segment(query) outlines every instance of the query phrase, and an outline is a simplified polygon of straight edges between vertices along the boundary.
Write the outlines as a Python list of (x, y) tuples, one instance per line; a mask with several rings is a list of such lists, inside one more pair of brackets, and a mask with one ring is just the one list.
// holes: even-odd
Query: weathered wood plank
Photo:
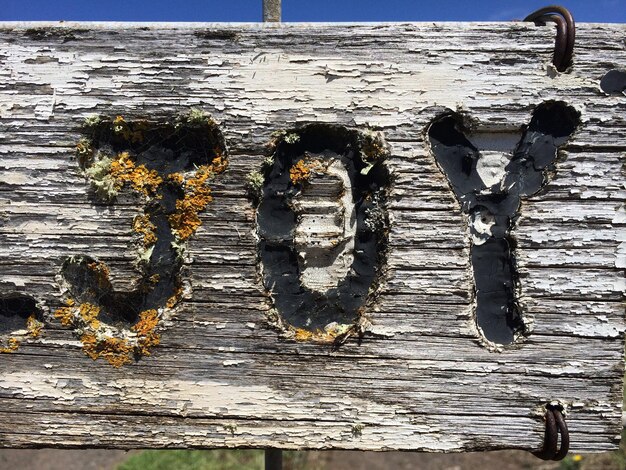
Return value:
[[(553, 29), (530, 24), (228, 25), (194, 24), (173, 25), (0, 23), (0, 294), (30, 295), (42, 305), (46, 319), (40, 338), (24, 340), (13, 354), (0, 354), (0, 447), (263, 447), (386, 450), (466, 451), (501, 448), (538, 449), (543, 441), (542, 406), (555, 400), (565, 407), (575, 452), (615, 449), (621, 429), (624, 329), (625, 206), (626, 98), (602, 93), (598, 83), (605, 73), (626, 63), (626, 28), (621, 25), (579, 25), (574, 66), (566, 74), (552, 71)], [(246, 194), (250, 172), (261, 170), (274, 131), (300, 128), (313, 122), (345, 126), (358, 132), (381, 131), (389, 151), (384, 163), (391, 176), (386, 263), (364, 314), (371, 323), (360, 343), (351, 339), (334, 351), (327, 345), (285, 338), (269, 322), (274, 307), (259, 269), (255, 205)], [(83, 254), (108, 264), (114, 289), (125, 290), (140, 278), (133, 221), (143, 211), (143, 201), (127, 189), (110, 206), (95, 198), (74, 155), (86, 117), (171, 120), (195, 107), (213, 115), (224, 138), (230, 168), (210, 183), (214, 199), (199, 216), (202, 224), (185, 245), (182, 300), (160, 324), (161, 343), (147, 356), (118, 369), (85, 356), (79, 337), (52, 316), (66, 298), (59, 284), (59, 271), (68, 256)], [(539, 104), (561, 100), (580, 113), (580, 125), (559, 151), (555, 173), (537, 193), (523, 197), (510, 235), (520, 280), (516, 299), (528, 330), (510, 345), (497, 348), (476, 327), (476, 301), (468, 218), (431, 150), (428, 126), (448, 109), (470, 118), (472, 140), (517, 143)]]

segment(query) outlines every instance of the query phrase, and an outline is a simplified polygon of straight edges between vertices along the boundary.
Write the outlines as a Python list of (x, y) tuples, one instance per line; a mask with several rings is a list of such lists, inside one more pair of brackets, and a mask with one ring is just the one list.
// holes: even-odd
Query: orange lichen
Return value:
[(100, 327), (100, 322), (97, 318), (100, 312), (100, 307), (89, 303), (84, 303), (79, 306), (78, 313), (84, 322), (91, 328), (95, 330)]
[(319, 162), (316, 161), (306, 162), (306, 164), (304, 160), (300, 160), (290, 168), (290, 179), (293, 184), (300, 184), (308, 181), (311, 176), (312, 171), (319, 166)]
[(166, 303), (166, 307), (171, 309), (175, 306), (182, 297), (183, 293), (183, 288), (182, 286), (178, 286), (175, 290), (174, 295), (173, 295), (168, 299)]
[(140, 319), (132, 328), (138, 335), (138, 354), (149, 356), (150, 354), (149, 348), (158, 345), (160, 342), (160, 336), (155, 330), (159, 322), (158, 312), (154, 308), (140, 313)]
[(156, 333), (152, 333), (148, 335), (140, 338), (139, 339), (137, 353), (141, 355), (147, 356), (151, 356), (150, 348), (156, 346), (160, 343), (160, 335)]
[(111, 162), (110, 173), (116, 182), (117, 189), (120, 189), (127, 181), (137, 191), (147, 196), (154, 196), (158, 187), (164, 181), (155, 170), (148, 170), (143, 164), (137, 166), (131, 158), (128, 152), (122, 152)]
[(83, 345), (83, 350), (91, 359), (96, 360), (99, 358), (103, 358), (112, 365), (117, 368), (132, 362), (132, 356), (134, 348), (129, 344), (127, 340), (113, 337), (105, 337), (99, 341), (95, 334), (85, 333), (80, 338)]
[(108, 286), (108, 279), (110, 271), (106, 264), (102, 262), (92, 262), (87, 264), (88, 268), (97, 274), (98, 285), (102, 288)]
[(112, 129), (116, 134), (121, 135), (127, 140), (131, 142), (143, 142), (143, 135), (142, 130), (143, 126), (134, 126), (138, 128), (133, 130), (123, 117), (118, 115), (113, 121)]
[(323, 331), (322, 329), (308, 330), (302, 328), (298, 328), (288, 325), (287, 330), (293, 332), (293, 338), (297, 341), (308, 341), (316, 343), (327, 344), (335, 342), (339, 338), (351, 334), (354, 328), (352, 325), (341, 325), (335, 324), (335, 327), (327, 326)]
[(158, 314), (156, 309), (152, 309), (141, 312), (139, 316), (140, 320), (131, 328), (135, 331), (141, 336), (145, 336), (152, 333), (156, 327), (159, 321)]
[(184, 241), (190, 238), (196, 231), (201, 224), (198, 214), (206, 208), (209, 203), (213, 200), (210, 188), (207, 181), (215, 175), (223, 172), (227, 166), (226, 160), (219, 154), (213, 161), (211, 165), (204, 165), (199, 167), (193, 177), (186, 181), (185, 186), (186, 191), (184, 197), (176, 201), (176, 212), (169, 216), (170, 226), (180, 240)]
[(156, 226), (150, 221), (149, 217), (145, 215), (135, 217), (133, 224), (133, 230), (134, 232), (143, 236), (143, 243), (146, 248), (155, 244), (157, 240), (156, 233)]
[(298, 341), (308, 341), (324, 343), (328, 343), (333, 342), (336, 336), (332, 334), (319, 329), (312, 331), (300, 328), (294, 328), (294, 338)]
[(90, 140), (85, 139), (81, 139), (77, 144), (75, 148), (77, 156), (81, 165), (82, 166), (86, 164), (87, 160), (91, 158), (93, 151), (92, 145)]
[(388, 152), (385, 146), (384, 141), (381, 140), (381, 138), (375, 135), (368, 135), (363, 138), (361, 144), (361, 150), (364, 156), (371, 161), (371, 160), (375, 160), (386, 154)]
[(71, 326), (74, 321), (72, 305), (69, 305), (65, 307), (58, 308), (54, 313), (55, 318), (59, 319), (63, 326)]
[(30, 315), (27, 320), (27, 328), (29, 335), (33, 338), (38, 338), (41, 334), (43, 327), (43, 323), (38, 320), (35, 315)]
[(17, 338), (10, 337), (8, 341), (8, 345), (9, 346), (0, 348), (0, 353), (11, 353), (15, 352), (19, 348), (20, 342)]
[(183, 184), (184, 178), (182, 174), (180, 173), (172, 173), (167, 176), (167, 180), (171, 181), (176, 184), (181, 185)]
[(313, 337), (314, 333), (308, 330), (297, 328), (294, 332), (294, 338), (299, 341), (305, 341), (309, 340)]
[(102, 276), (108, 277), (110, 273), (109, 269), (104, 262), (92, 262), (87, 264), (88, 268)]
[(179, 299), (175, 296), (172, 296), (167, 300), (166, 305), (167, 308), (172, 308), (177, 304)]
[(212, 170), (215, 175), (223, 173), (227, 169), (228, 165), (228, 161), (224, 157), (219, 149), (220, 148), (215, 148), (214, 151), (216, 155), (213, 160), (211, 164)]
[(59, 309), (54, 313), (64, 326), (75, 325), (84, 331), (80, 338), (83, 345), (83, 349), (87, 356), (94, 360), (102, 358), (115, 367), (119, 367), (132, 362), (134, 355), (150, 355), (149, 348), (160, 344), (160, 335), (155, 331), (159, 321), (158, 310), (152, 309), (141, 312), (138, 321), (131, 329), (136, 335), (136, 340), (116, 337), (107, 334), (107, 330), (98, 319), (100, 312), (100, 307), (89, 303), (83, 303), (77, 306), (70, 300), (71, 305)]
[(37, 338), (41, 336), (42, 330), (44, 326), (42, 322), (38, 320), (35, 314), (31, 314), (26, 321), (26, 327), (27, 333), (16, 332), (20, 338), (16, 337), (10, 337), (7, 342), (7, 347), (0, 347), (0, 353), (12, 353), (18, 350), (21, 343), (21, 339), (25, 336), (33, 338)]

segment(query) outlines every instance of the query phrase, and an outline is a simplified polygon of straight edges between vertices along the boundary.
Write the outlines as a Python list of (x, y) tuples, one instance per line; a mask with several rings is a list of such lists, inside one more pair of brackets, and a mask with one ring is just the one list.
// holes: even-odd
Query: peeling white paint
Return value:
[[(345, 278), (354, 260), (354, 249), (357, 224), (356, 217), (356, 208), (353, 201), (352, 186), (347, 169), (335, 153), (328, 151), (324, 154), (306, 154), (304, 163), (311, 168), (311, 175), (301, 193), (294, 199), (293, 204), (297, 217), (294, 241), (299, 257), (301, 285), (316, 292), (323, 293), (337, 286), (338, 281)], [(328, 194), (329, 190), (338, 194)]]
[[(16, 289), (32, 294), (51, 310), (62, 301), (55, 278), (64, 257), (78, 251), (111, 261), (116, 288), (131, 285), (138, 275), (132, 265), (129, 230), (138, 202), (124, 199), (109, 207), (92, 205), (72, 154), (81, 121), (91, 114), (149, 116), (176, 114), (193, 106), (211, 113), (220, 122), (231, 155), (227, 180), (214, 183), (215, 201), (202, 217), (201, 234), (189, 244), (188, 275), (193, 288), (152, 356), (119, 370), (85, 357), (71, 332), (54, 323), (43, 338), (23, 345), (14, 355), (0, 355), (3, 446), (187, 447), (250, 446), (448, 451), (511, 447), (536, 449), (543, 438), (543, 421), (531, 413), (553, 399), (572, 404), (567, 420), (578, 437), (572, 441), (572, 452), (614, 450), (621, 425), (624, 316), (623, 312), (626, 191), (623, 182), (623, 103), (595, 92), (608, 53), (614, 63), (626, 63), (623, 25), (578, 25), (577, 33), (587, 46), (576, 50), (576, 64), (568, 74), (547, 74), (554, 43), (554, 28), (520, 23), (351, 25), (154, 25), (65, 23), (54, 25), (77, 36), (28, 38), (25, 29), (50, 27), (40, 24), (2, 24), (0, 46), (4, 91), (0, 95), (0, 180), (8, 189), (0, 200), (0, 292)], [(243, 194), (243, 175), (259, 167), (272, 131), (312, 121), (380, 129), (389, 143), (394, 184), (389, 202), (391, 225), (387, 272), (376, 305), (366, 306), (374, 324), (360, 345), (350, 341), (334, 353), (324, 347), (281, 340), (264, 322), (268, 307), (257, 273), (252, 204)], [(475, 143), (494, 160), (481, 162), (481, 177), (489, 184), (501, 179), (508, 134), (517, 135), (537, 104), (550, 99), (564, 100), (582, 110), (582, 125), (559, 160), (556, 176), (542, 193), (523, 203), (515, 234), (522, 285), (521, 308), (535, 319), (535, 331), (514, 348), (494, 353), (477, 344), (472, 316), (472, 280), (468, 257), (469, 240), (457, 205), (424, 144), (424, 129), (445, 108), (467, 112), (485, 132), (485, 142)], [(358, 439), (351, 432), (356, 423), (366, 426)]]

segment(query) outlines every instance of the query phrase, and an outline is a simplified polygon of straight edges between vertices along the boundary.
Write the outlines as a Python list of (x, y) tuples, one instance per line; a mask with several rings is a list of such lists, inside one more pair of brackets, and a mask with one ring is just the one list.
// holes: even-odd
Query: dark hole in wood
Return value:
[(476, 297), (476, 322), (487, 340), (500, 344), (509, 344), (514, 341), (516, 333), (525, 331), (525, 326), (516, 301), (516, 291), (519, 281), (515, 263), (514, 240), (511, 236), (523, 197), (535, 194), (545, 185), (554, 170), (558, 147), (564, 143), (574, 131), (579, 122), (579, 115), (574, 109), (561, 102), (548, 102), (537, 107), (517, 146), (510, 151), (503, 178), (496, 184), (487, 185), (476, 168), (482, 153), (467, 137), (461, 116), (455, 113), (444, 115), (433, 122), (428, 131), (432, 151), (440, 168), (447, 178), (463, 210), (469, 217), (470, 232), (472, 236), (471, 251), (471, 262), (474, 274)]
[[(217, 126), (211, 123), (165, 123), (142, 121), (124, 123), (129, 127), (126, 136), (114, 130), (114, 121), (102, 121), (88, 129), (87, 134), (95, 151), (103, 149), (112, 154), (128, 152), (135, 166), (144, 165), (149, 170), (155, 170), (164, 181), (159, 186), (157, 192), (144, 209), (144, 213), (155, 228), (156, 241), (146, 262), (140, 265), (141, 278), (132, 291), (115, 291), (110, 283), (107, 266), (86, 255), (74, 256), (66, 260), (60, 273), (68, 284), (71, 296), (79, 303), (89, 303), (100, 307), (99, 319), (108, 323), (127, 325), (136, 323), (141, 312), (162, 307), (180, 289), (182, 260), (175, 247), (177, 240), (168, 218), (176, 212), (176, 202), (185, 196), (182, 185), (172, 180), (168, 180), (166, 176), (193, 170), (203, 165), (210, 165), (217, 155), (225, 156), (224, 140)], [(127, 137), (134, 131), (141, 132), (142, 140)], [(93, 162), (88, 158), (80, 163), (87, 169)]]
[(626, 90), (626, 71), (614, 69), (606, 73), (601, 79), (600, 86), (603, 91), (608, 94), (623, 94)]
[(27, 328), (28, 318), (32, 316), (40, 322), (43, 318), (43, 313), (37, 306), (36, 300), (29, 296), (17, 294), (0, 296), (0, 333), (8, 333)]
[[(278, 312), (285, 321), (294, 327), (316, 332), (333, 323), (350, 324), (358, 317), (358, 310), (368, 301), (368, 292), (379, 274), (385, 255), (388, 219), (385, 204), (385, 196), (389, 181), (389, 175), (380, 155), (372, 157), (365, 154), (359, 132), (337, 126), (323, 125), (312, 125), (290, 132), (291, 139), (284, 139), (278, 143), (273, 158), (273, 164), (265, 169), (265, 180), (257, 213), (260, 258), (262, 263), (264, 285), (271, 294)], [(338, 186), (339, 179), (328, 171), (316, 183), (323, 193), (319, 204), (340, 204), (346, 193), (350, 202), (339, 207), (353, 206), (353, 214), (344, 213), (344, 217), (350, 217), (354, 232), (352, 239), (338, 237), (321, 241), (319, 250), (314, 246), (306, 246), (307, 256), (304, 261), (298, 251), (297, 234), (304, 215), (296, 210), (298, 198), (306, 197), (308, 182), (293, 182), (289, 171), (308, 155), (323, 165), (338, 161), (349, 177), (349, 187)], [(305, 282), (307, 269), (319, 269), (324, 273), (324, 257), (333, 252), (347, 255), (351, 261), (344, 275), (330, 281), (328, 287), (312, 287)], [(324, 208), (309, 207), (308, 212), (314, 225), (324, 217)]]

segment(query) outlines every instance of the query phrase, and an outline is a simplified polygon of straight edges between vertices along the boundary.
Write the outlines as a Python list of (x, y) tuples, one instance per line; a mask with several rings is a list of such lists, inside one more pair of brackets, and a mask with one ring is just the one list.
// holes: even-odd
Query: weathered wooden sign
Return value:
[(626, 98), (615, 81), (626, 65), (626, 28), (622, 25), (580, 25), (573, 66), (561, 74), (552, 67), (553, 28), (524, 24), (228, 25), (196, 24), (0, 24), (0, 446), (193, 447), (337, 448), (379, 450), (467, 451), (502, 448), (541, 449), (546, 406), (555, 406), (566, 415), (573, 451), (607, 451), (617, 447), (621, 426), (624, 326)]

